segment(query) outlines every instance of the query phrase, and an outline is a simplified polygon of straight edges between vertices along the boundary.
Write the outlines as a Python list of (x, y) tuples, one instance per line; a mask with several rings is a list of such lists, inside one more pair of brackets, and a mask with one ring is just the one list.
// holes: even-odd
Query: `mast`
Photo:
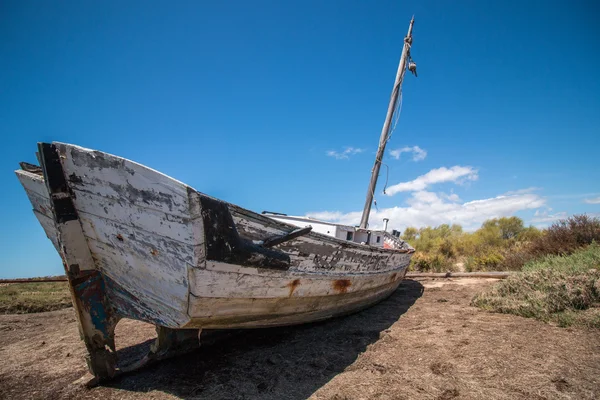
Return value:
[[(381, 164), (385, 149), (389, 136), (391, 124), (398, 97), (406, 69), (407, 59), (410, 59), (410, 49), (412, 42), (412, 32), (414, 21), (414, 15), (410, 22), (407, 35), (404, 40), (404, 44), (399, 64), (395, 81), (391, 95), (386, 117), (381, 134), (375, 161), (372, 172), (365, 203), (361, 220), (360, 228), (366, 229), (368, 225), (368, 221)], [(416, 66), (410, 65), (409, 67), (416, 76)]]

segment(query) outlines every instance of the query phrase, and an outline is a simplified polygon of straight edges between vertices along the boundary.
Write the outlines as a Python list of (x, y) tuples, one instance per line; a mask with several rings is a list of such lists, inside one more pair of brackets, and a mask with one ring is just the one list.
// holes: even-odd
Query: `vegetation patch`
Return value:
[(538, 259), (547, 255), (566, 255), (593, 243), (593, 242), (600, 243), (600, 219), (596, 218), (592, 218), (586, 215), (578, 215), (559, 221), (553, 224), (548, 228), (542, 231), (540, 235), (525, 243), (514, 251), (508, 254), (503, 263), (504, 267), (507, 269), (517, 270), (529, 262)]
[(600, 245), (593, 243), (586, 248), (579, 250), (570, 255), (564, 256), (550, 255), (526, 264), (521, 273), (511, 276), (473, 298), (471, 304), (486, 310), (534, 318), (547, 322), (554, 322), (563, 327), (575, 325), (600, 328)]
[(527, 263), (541, 258), (547, 255), (568, 255), (594, 242), (600, 243), (600, 219), (581, 214), (557, 222), (548, 228), (541, 230), (532, 226), (526, 227), (519, 217), (505, 217), (486, 220), (479, 229), (473, 232), (465, 232), (459, 224), (420, 228), (408, 227), (403, 233), (401, 238), (411, 244), (416, 250), (411, 262), (411, 269), (418, 271), (441, 272), (463, 270), (467, 272), (476, 271), (493, 271), (520, 270)]
[(0, 314), (17, 314), (40, 312), (56, 310), (66, 308), (72, 306), (68, 285), (66, 282), (47, 282), (39, 283), (4, 283), (0, 284)]

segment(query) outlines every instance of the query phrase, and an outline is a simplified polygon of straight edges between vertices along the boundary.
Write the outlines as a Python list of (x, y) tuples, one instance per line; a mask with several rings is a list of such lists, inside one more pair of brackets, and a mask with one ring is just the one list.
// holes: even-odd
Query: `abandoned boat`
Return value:
[[(383, 230), (368, 230), (368, 215), (397, 97), (409, 54), (412, 26), (411, 20), (367, 196), (367, 203), (360, 227), (345, 226), (307, 218), (274, 213), (259, 214), (209, 196), (157, 171), (127, 159), (65, 143), (38, 143), (38, 166), (22, 162), (16, 173), (33, 207), (34, 214), (63, 260), (82, 337), (88, 350), (88, 366), (96, 381), (112, 378), (117, 374), (172, 354), (186, 342), (197, 341), (201, 329), (257, 328), (311, 322), (360, 310), (382, 300), (397, 288), (405, 274), (413, 249), (396, 235)], [(157, 325), (157, 340), (150, 353), (138, 363), (128, 367), (117, 366), (113, 329), (122, 317), (140, 320)]]

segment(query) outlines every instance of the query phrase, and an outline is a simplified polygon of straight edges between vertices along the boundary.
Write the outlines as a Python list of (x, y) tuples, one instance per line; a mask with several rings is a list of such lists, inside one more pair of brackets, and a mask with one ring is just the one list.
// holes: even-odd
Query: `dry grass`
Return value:
[(471, 304), (490, 311), (505, 313), (534, 318), (548, 322), (552, 321), (564, 327), (574, 325), (600, 328), (600, 245), (592, 244), (587, 248), (576, 252), (568, 256), (547, 256), (541, 260), (524, 265), (522, 273), (512, 276), (489, 289), (475, 296)]
[(40, 312), (57, 310), (69, 307), (72, 305), (67, 282), (48, 282), (46, 283), (6, 283), (0, 284), (0, 314), (16, 314)]

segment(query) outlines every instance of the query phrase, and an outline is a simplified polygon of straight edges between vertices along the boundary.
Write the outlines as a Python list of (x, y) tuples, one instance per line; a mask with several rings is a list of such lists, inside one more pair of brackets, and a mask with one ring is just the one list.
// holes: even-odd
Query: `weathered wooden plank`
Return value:
[(233, 210), (230, 206), (232, 210), (232, 216), (236, 225), (236, 227), (240, 235), (250, 240), (261, 240), (266, 236), (272, 236), (281, 235), (295, 228), (294, 226), (290, 225), (287, 226), (283, 224), (278, 225), (274, 224), (264, 224), (251, 217), (246, 214), (242, 214), (238, 212), (239, 208)]
[(52, 218), (52, 207), (50, 201), (48, 197), (43, 197), (37, 194), (32, 192), (26, 191), (27, 196), (28, 196), (31, 203), (34, 211), (42, 214), (47, 217)]
[(109, 297), (115, 301), (121, 314), (176, 328), (187, 322), (188, 269), (198, 264), (194, 257), (194, 248), (203, 245), (203, 236), (193, 229), (187, 196), (187, 186), (158, 172), (128, 160), (75, 146), (57, 144), (63, 169), (71, 190), (75, 195), (74, 200), (83, 232), (96, 266), (113, 284), (108, 287)]
[(191, 229), (193, 237), (195, 237), (194, 243), (195, 243), (193, 251), (193, 265), (197, 268), (204, 268), (206, 262), (205, 229), (201, 213), (200, 194), (196, 191), (189, 187), (188, 188), (188, 200)]
[(292, 264), (297, 270), (309, 272), (317, 271), (346, 272), (361, 272), (378, 271), (382, 272), (394, 269), (399, 264), (411, 257), (402, 253), (396, 252), (385, 252), (366, 246), (359, 248), (352, 246), (340, 246), (331, 241), (322, 240), (311, 234), (284, 244), (278, 248), (289, 253), (292, 260)]
[[(139, 229), (126, 223), (122, 223), (80, 211), (80, 220), (91, 252), (98, 268), (124, 289), (133, 295), (136, 301), (152, 306), (142, 314), (151, 315), (155, 322), (162, 321), (167, 326), (176, 328), (187, 322), (185, 311), (187, 307), (188, 291), (188, 271), (193, 265), (194, 245), (184, 244), (172, 239)], [(133, 309), (127, 314), (125, 307), (121, 307), (121, 312), (128, 316), (134, 316), (140, 312), (135, 309), (136, 305), (130, 305)]]
[(117, 201), (125, 201), (143, 207), (186, 218), (189, 214), (187, 196), (187, 186), (180, 182), (159, 172), (132, 161), (105, 153), (67, 144), (55, 143), (59, 150), (64, 170), (72, 190), (86, 192)]
[(160, 266), (160, 270), (170, 274), (185, 276), (187, 267), (193, 267), (193, 246), (183, 244), (174, 240), (136, 229), (128, 225), (83, 213), (80, 213), (85, 236), (90, 240), (96, 240), (108, 244), (124, 253), (133, 254), (141, 260), (155, 261)]
[(58, 235), (58, 231), (54, 220), (34, 209), (34, 214), (50, 240), (59, 254), (60, 254), (60, 247)]
[(17, 170), (15, 172), (20, 182), (24, 188), (34, 210), (52, 219), (52, 208), (48, 191), (45, 185), (43, 178), (36, 174), (22, 170)]
[(280, 277), (287, 276), (292, 272), (288, 271), (284, 271), (273, 269), (262, 269), (260, 268), (243, 266), (221, 262), (211, 261), (206, 261), (206, 269), (219, 272), (225, 272), (237, 274), (241, 274), (258, 275), (272, 277)]
[(23, 170), (16, 170), (15, 173), (20, 182), (26, 191), (36, 193), (40, 196), (48, 198), (49, 194), (44, 182), (43, 176), (30, 172)]
[[(188, 293), (187, 280), (187, 269), (198, 264), (194, 257), (194, 248), (202, 245), (202, 236), (195, 235), (192, 222), (188, 216), (173, 215), (121, 200), (103, 197), (97, 194), (74, 190), (77, 195), (75, 203), (80, 215), (80, 220), (91, 250), (99, 269), (119, 285), (124, 291), (111, 291), (111, 297), (120, 304), (119, 311), (129, 317), (152, 318), (150, 322), (161, 323), (166, 326), (176, 328), (186, 323), (188, 318), (186, 313)], [(134, 298), (126, 296), (124, 292), (130, 293)], [(142, 307), (138, 303), (147, 305)]]
[[(390, 249), (375, 248), (355, 243), (342, 241), (338, 239), (312, 232), (306, 235), (276, 247), (290, 255), (291, 265), (295, 270), (310, 272), (320, 271), (341, 272), (360, 272), (393, 270), (396, 266), (407, 262), (410, 258), (409, 254)], [(233, 208), (236, 225), (242, 236), (255, 240), (271, 235), (282, 235), (288, 232), (294, 226), (271, 220), (262, 225), (262, 218), (249, 217), (247, 212), (240, 212), (238, 208)]]
[[(183, 273), (175, 273), (166, 271), (163, 265), (150, 259), (137, 256), (134, 252), (92, 239), (88, 239), (89, 247), (98, 268), (112, 280), (118, 283), (123, 290), (111, 296), (121, 296), (124, 290), (131, 295), (127, 304), (120, 307), (120, 311), (123, 315), (135, 318), (137, 314), (134, 303), (138, 302), (149, 306), (145, 313), (151, 315), (154, 320), (146, 320), (150, 322), (159, 323), (172, 328), (180, 327), (187, 322), (188, 318), (186, 313), (188, 296), (187, 273), (184, 263), (180, 268)], [(171, 269), (179, 266), (171, 265)], [(128, 311), (127, 307), (132, 307)]]
[(224, 329), (249, 327), (253, 328), (260, 327), (277, 326), (310, 322), (356, 311), (367, 307), (390, 295), (399, 286), (400, 280), (373, 289), (331, 296), (313, 297), (259, 298), (252, 299), (242, 298), (206, 298), (191, 296), (190, 301), (189, 313), (192, 318), (185, 328), (202, 327), (208, 329)]
[(119, 200), (103, 197), (85, 192), (75, 190), (76, 196), (75, 203), (76, 207), (79, 211), (105, 219), (114, 221), (157, 236), (158, 237), (165, 237), (184, 244), (198, 245), (203, 243), (203, 234), (194, 233), (190, 218), (172, 215)]
[(329, 274), (280, 272), (277, 276), (270, 272), (263, 273), (260, 269), (253, 273), (240, 273), (238, 266), (208, 261), (206, 270), (195, 269), (190, 272), (190, 293), (196, 297), (245, 298), (317, 297), (362, 291), (384, 285), (402, 278), (407, 265), (402, 266), (393, 272), (364, 274)]
[(15, 172), (27, 195), (32, 205), (34, 214), (50, 240), (59, 254), (61, 253), (58, 237), (58, 230), (53, 218), (52, 209), (48, 191), (42, 176), (33, 172), (22, 170), (17, 170)]

